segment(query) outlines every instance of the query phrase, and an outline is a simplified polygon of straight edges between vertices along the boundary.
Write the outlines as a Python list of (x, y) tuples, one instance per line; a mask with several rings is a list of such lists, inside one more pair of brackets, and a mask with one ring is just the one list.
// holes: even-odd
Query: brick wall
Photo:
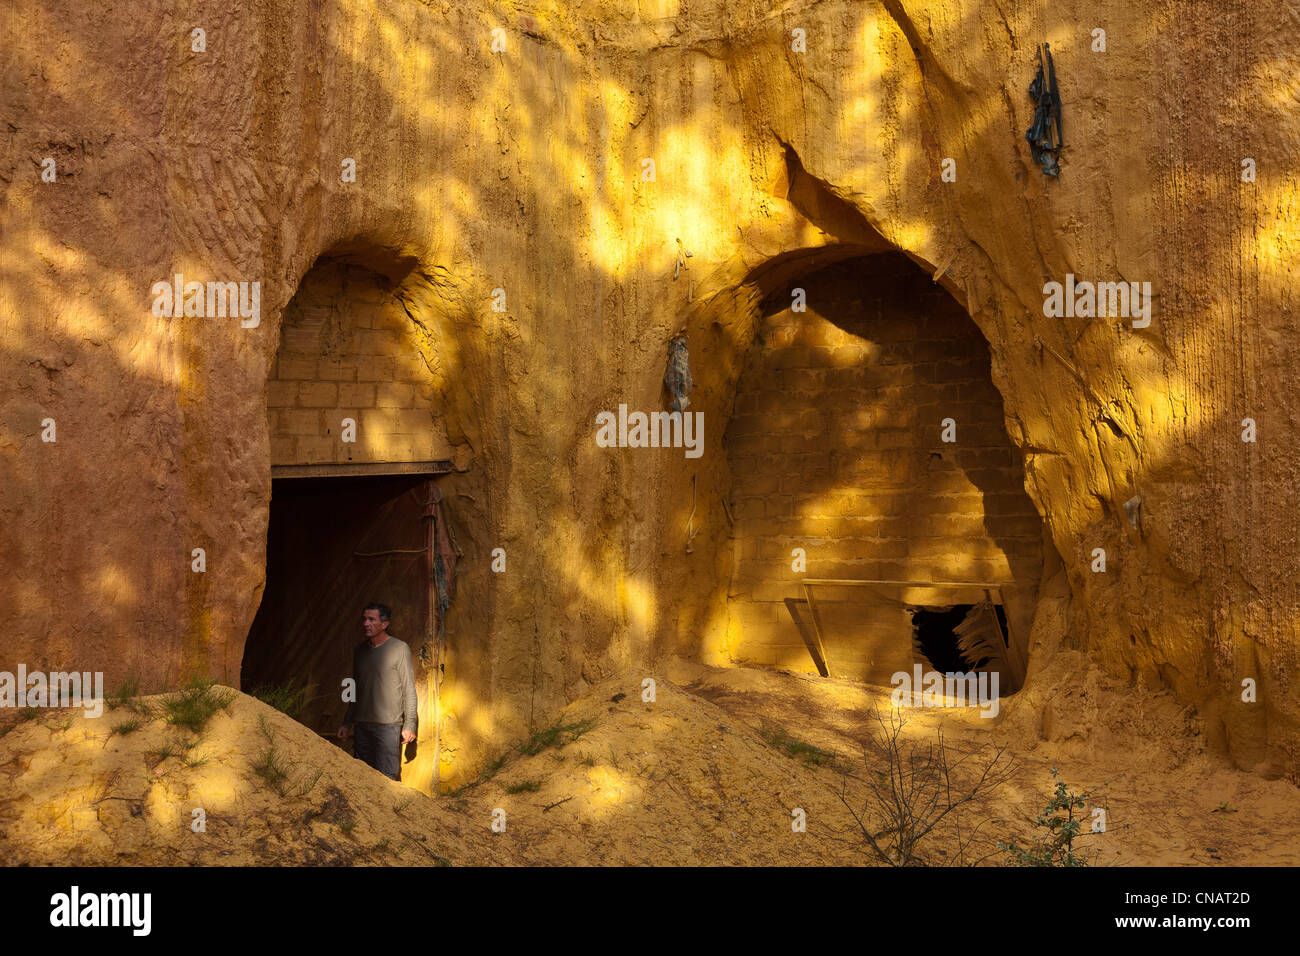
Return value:
[[(817, 672), (783, 599), (802, 596), (799, 578), (1012, 582), (1006, 602), (1013, 630), (1026, 634), (1042, 565), (1042, 524), (1023, 488), (1023, 461), (1005, 431), (1001, 398), (991, 382), (988, 344), (962, 308), (904, 256), (885, 255), (841, 263), (796, 283), (807, 292), (807, 312), (778, 311), (766, 316), (738, 387), (736, 406), (724, 440), (733, 476), (731, 507), (735, 519), (729, 645), (735, 660)], [(880, 591), (881, 600), (859, 590), (820, 591), (826, 648), (833, 675), (878, 681), (912, 664), (910, 619), (903, 607), (887, 603), (903, 593)], [(956, 420), (956, 444), (941, 442), (941, 420)], [(806, 574), (792, 571), (792, 548), (807, 552)]]
[[(327, 259), (311, 270), (285, 312), (280, 347), (268, 381), (267, 396), (273, 465), (355, 462), (408, 462), (451, 458), (451, 449), (432, 411), (436, 395), (429, 371), (421, 357), (413, 323), (379, 275), (361, 267)], [(357, 423), (355, 444), (341, 441), (341, 422), (349, 417)]]

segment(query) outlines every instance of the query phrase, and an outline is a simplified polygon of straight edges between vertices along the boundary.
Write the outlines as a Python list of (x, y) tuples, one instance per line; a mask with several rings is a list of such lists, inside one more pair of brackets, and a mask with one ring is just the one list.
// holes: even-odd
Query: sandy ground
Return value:
[[(253, 698), (226, 689), (232, 700), (228, 710), (218, 712), (197, 735), (155, 718), (124, 735), (111, 729), (138, 718), (130, 709), (108, 710), (96, 720), (76, 711), (51, 711), (10, 730), (0, 741), (0, 770), (6, 775), (0, 805), (0, 840), (6, 863), (161, 865), (506, 863), (509, 859), (466, 818), (374, 771), (292, 719)], [(256, 770), (273, 747), (284, 776), (279, 789)], [(204, 810), (206, 830), (194, 831), (194, 809)], [(181, 755), (164, 757), (159, 752), (174, 742)], [(158, 706), (159, 698), (145, 697), (140, 704)]]
[[(676, 662), (658, 677), (654, 702), (642, 702), (640, 674), (611, 678), (565, 709), (552, 725), (569, 729), (512, 749), (500, 767), (457, 792), (430, 799), (369, 769), (335, 745), (253, 698), (231, 691), (231, 703), (196, 734), (154, 717), (125, 734), (112, 731), (136, 716), (125, 707), (90, 720), (77, 711), (52, 711), (0, 726), (0, 843), (6, 863), (159, 864), (649, 864), (824, 865), (874, 862), (841, 795), (857, 809), (865, 802), (863, 741), (873, 708), (889, 708), (885, 690), (770, 671), (711, 668)], [(1064, 659), (1059, 673), (1042, 679), (1037, 696), (1007, 700), (999, 721), (981, 720), (974, 710), (909, 711), (905, 739), (926, 742), (941, 728), (952, 753), (968, 755), (957, 780), (1003, 745), (1015, 762), (1011, 778), (988, 799), (966, 806), (957, 820), (965, 834), (979, 826), (976, 850), (992, 851), (994, 841), (1028, 837), (1051, 789), (1053, 766), (1074, 790), (1102, 786), (1108, 828), (1085, 842), (1096, 864), (1291, 864), (1300, 860), (1300, 792), (1291, 784), (1237, 772), (1203, 752), (1194, 720), (1162, 694), (1108, 685), (1096, 674), (1065, 680), (1071, 662)], [(955, 829), (944, 825), (926, 841), (924, 855), (931, 864), (954, 862)], [(772, 742), (776, 732), (819, 750), (792, 755)], [(196, 807), (206, 814), (206, 831), (192, 829)], [(796, 809), (806, 816), (806, 833), (792, 829)], [(266, 761), (270, 751), (286, 776), (278, 780)]]
[[(989, 803), (990, 827), (999, 839), (1028, 836), (1052, 789), (1054, 767), (1073, 791), (1098, 789), (1098, 798), (1087, 805), (1105, 807), (1107, 831), (1084, 842), (1096, 865), (1289, 865), (1300, 862), (1300, 790), (1290, 783), (1233, 770), (1222, 759), (1206, 755), (1194, 718), (1168, 694), (1115, 684), (1064, 653), (1050, 672), (1040, 676), (1035, 694), (1005, 701), (999, 721), (985, 721), (966, 709), (908, 711), (907, 732), (926, 740), (941, 726), (949, 744), (977, 758), (1004, 744), (1019, 768)], [(871, 710), (890, 706), (887, 689), (756, 670), (704, 668), (681, 665), (673, 673), (688, 690), (754, 727), (775, 717), (812, 744), (862, 761), (860, 741)]]

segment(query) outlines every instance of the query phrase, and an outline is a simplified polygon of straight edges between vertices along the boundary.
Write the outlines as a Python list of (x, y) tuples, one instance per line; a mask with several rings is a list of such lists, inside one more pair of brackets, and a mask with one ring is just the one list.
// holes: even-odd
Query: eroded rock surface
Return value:
[[(3, 147), (0, 151), (0, 343), (8, 376), (0, 397), (0, 602), (7, 624), (0, 665), (138, 673), (149, 690), (196, 668), (234, 684), (263, 585), (271, 458), (267, 388), (286, 308), (314, 263), (329, 256), (393, 277), (397, 296), (421, 332), (423, 409), (460, 470), (446, 482), (465, 556), (441, 689), (444, 780), (466, 779), (498, 748), (608, 675), (674, 655), (723, 663), (731, 557), (728, 460), (721, 443), (762, 300), (831, 259), (897, 248), (939, 279), (986, 336), (1009, 435), (1024, 457), (1025, 484), (1059, 559), (1040, 590), (1029, 679), (1062, 646), (1115, 675), (1166, 686), (1201, 713), (1211, 747), (1269, 776), (1300, 773), (1300, 700), (1297, 696), (1295, 298), (1290, 284), (1296, 199), (1296, 9), (1264, 13), (1248, 2), (1018, 4), (1010, 13), (979, 2), (494, 4), (288, 0), (180, 15), (167, 4), (96, 5), (20, 0), (3, 11)], [(707, 445), (697, 461), (674, 450), (610, 451), (593, 442), (595, 414), (619, 406), (660, 410), (667, 342), (686, 334)], [(260, 320), (154, 316), (152, 286), (179, 273), (189, 281), (260, 282)], [(1151, 282), (1152, 320), (1044, 316), (1043, 285), (1066, 280)], [(1026, 92), (1040, 41), (1051, 41), (1065, 110), (1060, 181), (1041, 174), (1023, 141), (1034, 107)], [(496, 547), (509, 554), (505, 574), (488, 570)], [(206, 549), (206, 572), (191, 571), (192, 549)], [(1257, 703), (1242, 702), (1244, 679), (1257, 683)], [(1095, 548), (1107, 551), (1106, 572), (1091, 571)]]

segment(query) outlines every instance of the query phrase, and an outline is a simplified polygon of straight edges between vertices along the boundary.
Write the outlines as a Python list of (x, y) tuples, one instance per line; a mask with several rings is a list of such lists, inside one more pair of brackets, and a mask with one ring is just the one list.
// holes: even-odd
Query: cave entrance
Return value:
[(452, 668), (446, 617), (473, 621), (475, 608), (451, 616), (459, 555), (446, 496), (476, 503), (454, 518), (472, 538), (487, 518), (470, 489), (482, 482), (469, 439), (477, 414), (458, 369), (476, 353), (473, 344), (458, 338), (459, 309), (447, 274), (389, 246), (356, 236), (330, 247), (307, 270), (281, 316), (278, 346), (269, 366), (265, 391), (271, 479), (265, 592), (245, 644), (240, 685), (245, 689), (306, 685), (308, 700), (295, 716), (313, 729), (333, 735), (345, 710), (340, 683), (350, 673), (352, 649), (361, 641), (360, 619), (365, 603), (380, 602), (392, 608), (391, 632), (413, 649), (420, 739), (406, 750), (402, 776), (427, 792), (437, 787), (441, 764), (441, 677)]
[[(375, 600), (391, 607), (390, 633), (406, 642), (418, 654), (439, 631), (437, 548), (441, 498), (433, 462), (428, 471), (414, 473), (382, 474), (333, 469), (283, 468), (273, 480), (267, 550), (267, 570), (264, 596), (246, 641), (240, 687), (249, 693), (278, 688), (302, 692), (300, 702), (291, 709), (300, 721), (318, 732), (332, 735), (342, 721), (346, 707), (341, 694), (342, 680), (351, 675), (353, 649), (363, 638), (360, 626), (363, 606)], [(441, 568), (445, 586), (450, 571), (447, 560)]]
[[(1002, 398), (992, 381), (989, 345), (962, 306), (905, 255), (887, 251), (809, 266), (770, 292), (760, 308), (756, 340), (746, 356), (724, 442), (730, 468), (734, 545), (727, 648), (733, 661), (882, 684), (918, 663), (941, 671), (970, 669), (953, 633), (972, 606), (985, 604), (982, 664), (1001, 671), (1004, 694), (1020, 686), (1006, 668), (1022, 668), (1043, 564), (1043, 524), (1024, 489), (1023, 459), (1005, 430)], [(1007, 660), (993, 660), (999, 626)]]

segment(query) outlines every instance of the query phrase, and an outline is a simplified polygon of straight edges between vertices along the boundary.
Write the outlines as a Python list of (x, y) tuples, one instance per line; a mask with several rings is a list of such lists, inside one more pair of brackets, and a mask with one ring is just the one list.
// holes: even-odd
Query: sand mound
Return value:
[[(695, 865), (726, 864), (818, 865), (862, 863), (866, 859), (852, 821), (837, 798), (840, 775), (830, 767), (814, 765), (780, 754), (752, 727), (711, 703), (659, 678), (653, 704), (641, 700), (641, 676), (604, 681), (561, 713), (553, 725), (570, 729), (558, 734), (556, 744), (531, 755), (515, 751), (490, 778), (446, 798), (476, 818), (499, 806), (510, 820), (503, 841), (513, 858), (525, 863)], [(793, 831), (796, 808), (806, 813), (807, 832)]]
[[(843, 787), (855, 808), (862, 803), (863, 743), (875, 708), (888, 708), (888, 694), (878, 688), (767, 671), (673, 663), (656, 681), (654, 701), (642, 701), (642, 674), (625, 674), (595, 686), (527, 740), (517, 742), (476, 781), (433, 799), (385, 778), (284, 715), (238, 692), (197, 734), (123, 707), (92, 721), (76, 711), (51, 711), (8, 728), (0, 743), (0, 768), (7, 777), (0, 802), (0, 840), (11, 863), (152, 864), (650, 864), (812, 865), (873, 863), (840, 794)], [(963, 827), (982, 822), (991, 839), (1026, 838), (1051, 789), (1053, 766), (1075, 790), (1104, 785), (1108, 832), (1090, 841), (1096, 864), (1297, 863), (1300, 829), (1295, 787), (1233, 770), (1205, 755), (1187, 714), (1161, 697), (1084, 675), (1073, 693), (1008, 700), (1001, 721), (982, 721), (975, 710), (909, 711), (907, 738), (924, 743), (941, 727), (951, 748), (977, 762), (1006, 744), (1020, 769), (994, 796), (967, 809)], [(949, 835), (937, 830), (926, 852), (931, 863), (949, 862)], [(1111, 745), (1125, 731), (1135, 740), (1123, 756)], [(196, 807), (206, 811), (206, 832), (190, 829)], [(806, 814), (806, 833), (791, 828), (797, 808)], [(141, 708), (161, 711), (161, 697), (137, 700)], [(1084, 714), (1065, 733), (1059, 714)], [(1049, 702), (1059, 719), (1042, 719)]]
[[(940, 728), (953, 747), (977, 753), (991, 746), (1006, 745), (1021, 769), (985, 808), (1000, 839), (1029, 834), (1053, 787), (1053, 767), (1075, 792), (1095, 789), (1106, 814), (1107, 832), (1086, 842), (1097, 865), (1294, 865), (1300, 862), (1300, 791), (1290, 783), (1239, 771), (1207, 753), (1195, 717), (1167, 691), (1126, 684), (1088, 666), (1080, 654), (1060, 653), (1023, 694), (1005, 700), (998, 720), (983, 721), (974, 709), (908, 710), (908, 731), (921, 740)], [(734, 668), (713, 668), (679, 662), (669, 672), (689, 692), (713, 701), (730, 714), (755, 726), (770, 719), (784, 722), (808, 742), (843, 755), (857, 754), (873, 708), (889, 709), (889, 692), (872, 686), (785, 673)]]
[[(213, 689), (230, 696), (230, 706), (217, 712), (198, 733), (167, 723), (161, 696), (137, 698), (135, 708), (106, 709), (102, 717), (90, 720), (78, 710), (50, 711), (13, 727), (0, 741), (0, 770), (6, 775), (0, 806), (0, 836), (8, 863), (155, 865), (504, 863), (508, 860), (476, 830), (488, 831), (420, 794), (382, 776), (295, 721), (252, 697), (224, 688)], [(193, 831), (196, 808), (205, 812), (206, 831)], [(135, 709), (154, 711), (160, 716), (142, 718)]]

